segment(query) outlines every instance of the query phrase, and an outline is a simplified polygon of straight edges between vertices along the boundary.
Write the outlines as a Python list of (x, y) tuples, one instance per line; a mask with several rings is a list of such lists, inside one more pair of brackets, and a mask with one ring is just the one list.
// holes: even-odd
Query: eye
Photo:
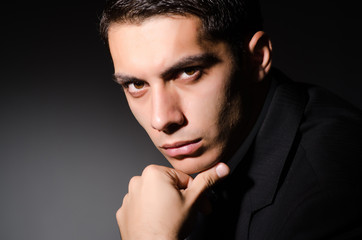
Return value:
[(138, 90), (142, 89), (144, 87), (145, 83), (140, 81), (135, 82), (130, 84), (134, 87), (132, 88), (134, 88)]
[(186, 74), (190, 76), (195, 74), (196, 73), (196, 69), (187, 69), (183, 72)]
[(198, 79), (201, 75), (202, 73), (200, 69), (196, 67), (189, 67), (191, 68), (187, 68), (182, 71), (179, 76), (180, 79)]
[(123, 85), (123, 86), (132, 96), (137, 97), (142, 95), (145, 90), (146, 84), (145, 82), (141, 81), (135, 81), (133, 82), (128, 82)]

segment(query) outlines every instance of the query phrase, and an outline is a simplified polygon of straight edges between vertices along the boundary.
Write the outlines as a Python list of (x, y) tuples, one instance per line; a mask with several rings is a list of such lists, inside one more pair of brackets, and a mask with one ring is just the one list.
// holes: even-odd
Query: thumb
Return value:
[(196, 201), (205, 190), (211, 187), (217, 183), (220, 179), (222, 179), (227, 176), (230, 172), (230, 170), (228, 166), (224, 163), (220, 162), (211, 168), (200, 173), (195, 177), (188, 189), (185, 193), (186, 194), (185, 198), (192, 204)]

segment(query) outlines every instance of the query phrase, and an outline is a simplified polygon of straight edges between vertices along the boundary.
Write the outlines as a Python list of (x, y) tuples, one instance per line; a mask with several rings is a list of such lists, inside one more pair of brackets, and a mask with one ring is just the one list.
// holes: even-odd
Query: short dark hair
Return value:
[(262, 29), (262, 19), (258, 0), (109, 0), (106, 5), (101, 17), (100, 24), (100, 32), (102, 37), (106, 44), (108, 43), (108, 31), (110, 24), (115, 22), (122, 23), (140, 23), (148, 18), (159, 15), (177, 15), (186, 16), (193, 15), (201, 19), (202, 25), (202, 30), (205, 37), (211, 40), (218, 41), (225, 41), (232, 47), (236, 47), (235, 44), (241, 47), (244, 37), (248, 34), (252, 34)]

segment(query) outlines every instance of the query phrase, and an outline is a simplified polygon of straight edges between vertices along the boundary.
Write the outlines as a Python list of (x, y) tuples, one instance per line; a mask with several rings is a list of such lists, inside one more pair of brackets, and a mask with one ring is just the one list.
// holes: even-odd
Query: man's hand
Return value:
[(123, 240), (140, 239), (175, 240), (184, 237), (188, 234), (187, 227), (188, 229), (197, 210), (197, 202), (204, 191), (229, 174), (229, 169), (225, 163), (218, 163), (217, 165), (197, 175), (194, 179), (188, 175), (177, 170), (161, 166), (153, 165), (146, 167), (141, 176), (137, 176), (132, 178), (129, 184), (129, 193), (124, 197), (122, 206), (117, 212), (117, 219), (121, 234)]

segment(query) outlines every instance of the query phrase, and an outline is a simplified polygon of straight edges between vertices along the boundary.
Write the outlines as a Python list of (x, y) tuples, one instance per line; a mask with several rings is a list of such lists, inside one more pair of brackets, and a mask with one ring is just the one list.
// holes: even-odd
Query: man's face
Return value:
[(200, 33), (201, 24), (198, 18), (175, 16), (170, 17), (155, 17), (148, 19), (140, 24), (112, 23), (109, 30), (109, 45), (114, 64), (115, 78), (123, 86), (131, 110), (135, 117), (148, 134), (155, 145), (175, 168), (189, 174), (197, 173), (211, 167), (221, 160), (231, 140), (231, 133), (241, 121), (241, 101), (239, 95), (230, 94), (232, 80), (236, 69), (231, 52), (225, 43), (202, 40)]

